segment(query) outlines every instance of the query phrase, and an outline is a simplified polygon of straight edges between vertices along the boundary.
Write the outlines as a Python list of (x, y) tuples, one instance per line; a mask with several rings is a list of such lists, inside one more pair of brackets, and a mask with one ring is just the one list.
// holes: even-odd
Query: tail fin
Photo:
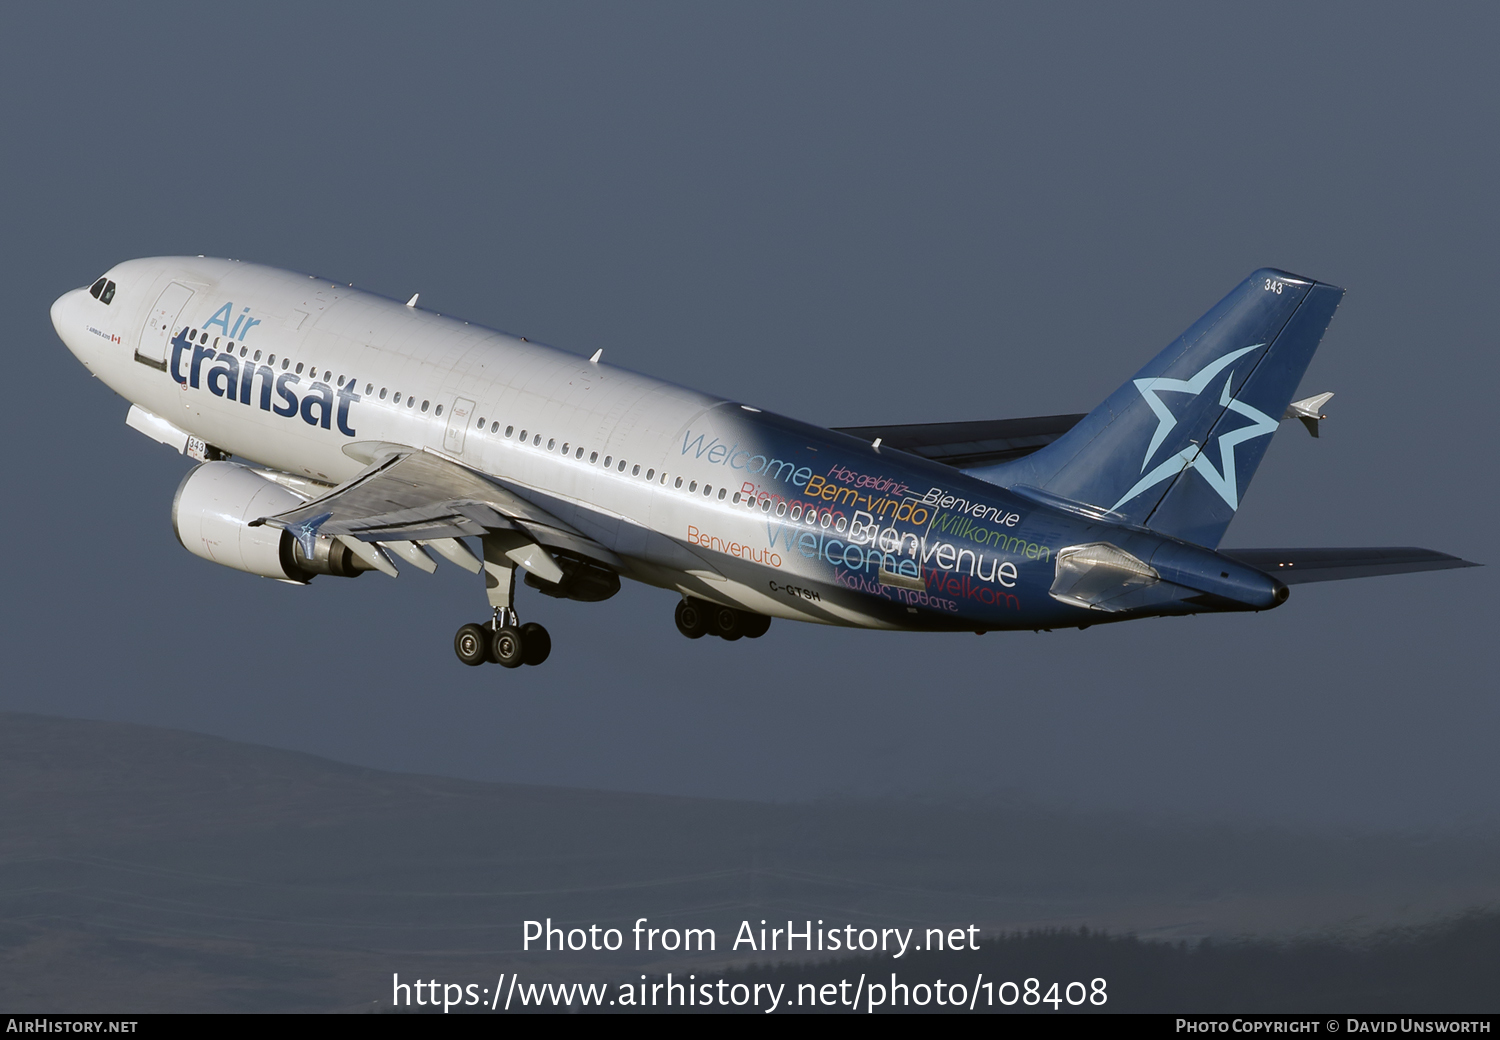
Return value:
[(1271, 269), (1255, 272), (1064, 436), (1026, 458), (970, 473), (1007, 487), (1031, 487), (1120, 514), (1130, 521), (1212, 548), (1220, 541), (1344, 293), (1340, 288)]

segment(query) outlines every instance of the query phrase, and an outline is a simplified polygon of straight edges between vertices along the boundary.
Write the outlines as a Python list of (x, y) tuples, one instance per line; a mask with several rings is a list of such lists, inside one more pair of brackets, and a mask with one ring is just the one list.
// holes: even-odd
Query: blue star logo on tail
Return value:
[(1177, 418), (1158, 394), (1169, 392), (1197, 397), (1215, 381), (1217, 376), (1241, 357), (1266, 345), (1258, 343), (1226, 354), (1209, 364), (1188, 380), (1159, 377), (1133, 380), (1135, 386), (1158, 419), (1158, 424), (1143, 458), (1140, 479), (1110, 508), (1114, 510), (1152, 487), (1175, 477), (1187, 468), (1195, 469), (1233, 510), (1238, 510), (1238, 484), (1235, 462), (1235, 447), (1241, 443), (1274, 433), (1279, 425), (1275, 419), (1232, 396), (1233, 371), (1226, 376), (1219, 398), (1220, 405), (1252, 420), (1252, 424), (1218, 436), (1219, 468), (1209, 459), (1207, 447), (1191, 443), (1146, 472), (1154, 457), (1177, 424)]

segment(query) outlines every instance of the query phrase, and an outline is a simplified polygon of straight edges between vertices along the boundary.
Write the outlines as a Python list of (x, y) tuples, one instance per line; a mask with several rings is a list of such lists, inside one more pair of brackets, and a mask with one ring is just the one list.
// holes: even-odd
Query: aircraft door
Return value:
[(161, 294), (157, 302), (145, 319), (137, 344), (135, 358), (138, 362), (165, 369), (168, 345), (176, 330), (176, 324), (181, 313), (194, 294), (194, 290), (177, 282), (172, 282)]
[(444, 451), (452, 455), (459, 455), (463, 451), (467, 429), (472, 418), (476, 405), (473, 401), (458, 397), (453, 404), (444, 438)]

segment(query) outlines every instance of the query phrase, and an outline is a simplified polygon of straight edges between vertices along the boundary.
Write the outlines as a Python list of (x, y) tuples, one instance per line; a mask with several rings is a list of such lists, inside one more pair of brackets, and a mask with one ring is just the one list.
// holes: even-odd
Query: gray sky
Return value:
[(526, 592), (520, 607), (553, 631), (553, 658), (540, 670), (464, 669), (450, 650), (454, 628), (485, 613), (479, 580), (454, 568), (292, 588), (209, 566), (175, 544), (167, 511), (187, 461), (123, 426), (126, 406), (66, 353), (47, 321), (51, 300), (125, 258), (172, 253), (223, 255), (315, 272), (569, 349), (827, 425), (974, 419), (1088, 410), (1258, 265), (1281, 266), (1349, 289), (1303, 391), (1336, 390), (1321, 441), (1290, 425), (1277, 438), (1226, 541), (1228, 546), (1417, 544), (1494, 564), (1496, 192), (1497, 12), (1479, 5), (855, 5), (234, 6), (8, 6), (0, 11), (0, 302), (8, 318), (7, 483), (3, 708), (176, 726), (378, 766), (488, 779), (784, 801), (842, 794), (1003, 792), (1079, 806), (1337, 825), (1417, 827), (1500, 823), (1491, 571), (1466, 571), (1297, 588), (1285, 608), (1263, 615), (1149, 621), (1055, 635), (907, 636), (778, 624), (760, 641), (684, 641), (672, 627), (673, 594), (632, 585), (606, 604), (560, 603)]

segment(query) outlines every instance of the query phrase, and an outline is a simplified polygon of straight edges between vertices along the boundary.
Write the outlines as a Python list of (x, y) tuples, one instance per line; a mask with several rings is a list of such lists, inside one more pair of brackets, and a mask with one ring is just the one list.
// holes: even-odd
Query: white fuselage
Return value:
[[(713, 410), (739, 412), (740, 405), (329, 281), (243, 262), (209, 258), (155, 258), (123, 262), (107, 274), (118, 289), (107, 307), (83, 289), (66, 294), (53, 305), (53, 321), (63, 341), (95, 375), (129, 401), (208, 444), (265, 467), (335, 486), (360, 472), (368, 460), (343, 449), (361, 442), (387, 442), (435, 452), (506, 483), (626, 560), (629, 577), (769, 615), (877, 627), (894, 627), (887, 611), (867, 609), (860, 596), (829, 589), (813, 600), (800, 581), (797, 553), (779, 553), (774, 568), (766, 566), (766, 524), (733, 472), (684, 450), (686, 431), (714, 425)], [(212, 359), (170, 344), (185, 328), (202, 341), (202, 354), (234, 354), (250, 382), (240, 394)], [(280, 411), (290, 406), (275, 392), (282, 381), (298, 397), (318, 386), (329, 401), (307, 415), (265, 410), (265, 393)], [(713, 555), (693, 551), (700, 537)]]

